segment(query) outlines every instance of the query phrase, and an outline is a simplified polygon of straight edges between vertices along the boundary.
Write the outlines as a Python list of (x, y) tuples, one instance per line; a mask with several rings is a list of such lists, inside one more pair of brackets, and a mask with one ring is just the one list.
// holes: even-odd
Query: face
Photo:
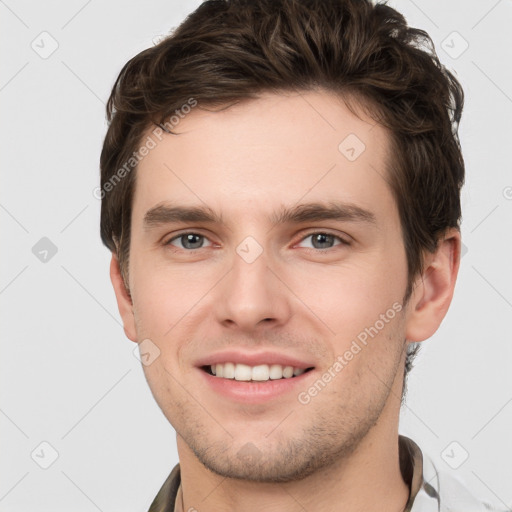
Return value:
[(133, 303), (124, 318), (126, 333), (133, 339), (150, 345), (158, 356), (143, 369), (156, 401), (177, 432), (180, 458), (186, 451), (218, 475), (258, 481), (286, 481), (302, 478), (352, 452), (372, 429), (383, 429), (399, 409), (407, 312), (401, 302), (407, 285), (407, 266), (398, 213), (387, 180), (389, 141), (387, 131), (366, 118), (355, 117), (338, 97), (320, 91), (301, 94), (271, 94), (215, 112), (195, 108), (174, 128), (179, 134), (150, 135), (158, 143), (139, 164), (133, 206), (129, 275), (129, 286)]

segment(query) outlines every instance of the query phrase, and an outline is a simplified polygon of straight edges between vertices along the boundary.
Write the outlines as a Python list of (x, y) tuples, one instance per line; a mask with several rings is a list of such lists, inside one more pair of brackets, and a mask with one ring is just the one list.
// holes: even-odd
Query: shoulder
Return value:
[(150, 506), (148, 512), (175, 512), (175, 502), (181, 480), (180, 467), (178, 463), (173, 469), (163, 484)]
[(415, 492), (408, 509), (411, 512), (487, 512), (491, 511), (500, 512), (512, 512), (512, 508), (496, 508), (476, 497), (467, 487), (463, 481), (447, 471), (440, 470), (427, 455), (422, 452), (415, 442), (401, 435), (401, 444), (406, 445), (414, 457), (412, 462), (414, 478), (418, 483), (417, 489), (411, 489), (411, 493)]

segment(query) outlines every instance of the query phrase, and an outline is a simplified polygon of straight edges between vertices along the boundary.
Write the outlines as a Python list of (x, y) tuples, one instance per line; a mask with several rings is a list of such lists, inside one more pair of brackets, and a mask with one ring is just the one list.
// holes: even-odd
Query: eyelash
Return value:
[[(175, 241), (173, 240), (178, 240), (187, 235), (196, 235), (205, 239), (208, 240), (206, 236), (199, 233), (190, 231), (191, 232), (184, 232), (177, 235), (168, 240), (168, 241), (164, 242), (164, 246), (172, 246), (171, 242)], [(203, 247), (196, 249), (187, 249), (175, 248), (179, 250), (184, 250), (188, 252), (191, 252), (199, 250), (205, 248)]]
[(349, 246), (350, 244), (348, 241), (338, 235), (336, 235), (327, 231), (314, 231), (305, 235), (300, 239), (299, 243), (303, 243), (306, 239), (316, 235), (325, 235), (333, 237), (334, 241), (339, 241), (339, 243), (334, 245), (331, 247), (322, 249), (311, 247), (304, 248), (317, 252), (325, 252), (329, 250), (329, 249), (334, 250), (338, 246)]
[[(328, 248), (322, 249), (311, 247), (304, 248), (317, 252), (325, 252), (330, 249), (333, 249), (339, 245), (347, 246), (352, 245), (348, 241), (339, 236), (334, 234), (327, 231), (313, 231), (303, 236), (298, 243), (304, 242), (306, 239), (315, 235), (320, 235), (320, 234), (334, 237), (334, 239), (340, 242), (340, 243)], [(191, 231), (187, 232), (184, 232), (174, 236), (163, 244), (165, 246), (172, 246), (171, 242), (178, 240), (187, 235), (196, 235), (205, 239), (209, 240), (206, 236), (196, 232)], [(176, 247), (177, 250), (183, 250), (190, 253), (206, 248), (202, 247), (194, 249), (189, 249)]]

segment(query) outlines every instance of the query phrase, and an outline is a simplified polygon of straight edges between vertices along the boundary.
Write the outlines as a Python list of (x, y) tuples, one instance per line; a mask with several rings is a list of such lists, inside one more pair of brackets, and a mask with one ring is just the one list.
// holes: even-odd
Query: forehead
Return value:
[(150, 128), (145, 136), (151, 148), (138, 164), (133, 210), (134, 217), (140, 219), (148, 209), (160, 203), (171, 201), (187, 206), (206, 206), (225, 215), (234, 214), (240, 221), (244, 215), (252, 219), (272, 213), (278, 205), (292, 206), (304, 202), (346, 201), (387, 216), (394, 209), (387, 169), (390, 139), (387, 131), (368, 117), (350, 112), (341, 98), (330, 92), (315, 92), (264, 94), (257, 99), (240, 102), (222, 110), (206, 110), (197, 106), (173, 120), (175, 134), (162, 133), (155, 127)]

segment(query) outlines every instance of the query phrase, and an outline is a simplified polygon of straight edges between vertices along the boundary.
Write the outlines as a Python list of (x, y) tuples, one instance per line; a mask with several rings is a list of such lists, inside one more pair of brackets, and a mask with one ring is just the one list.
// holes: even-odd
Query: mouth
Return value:
[(210, 365), (204, 365), (200, 367), (204, 372), (217, 378), (237, 381), (242, 382), (258, 382), (287, 380), (296, 378), (314, 369), (314, 367), (303, 368), (289, 365), (271, 364), (260, 364), (253, 366), (240, 363), (227, 362)]
[(312, 379), (318, 367), (314, 365), (313, 360), (297, 354), (278, 352), (274, 350), (265, 350), (251, 351), (233, 348), (210, 354), (196, 361), (195, 365), (199, 374), (203, 377), (200, 381), (216, 396), (238, 404), (277, 404), (290, 399)]

